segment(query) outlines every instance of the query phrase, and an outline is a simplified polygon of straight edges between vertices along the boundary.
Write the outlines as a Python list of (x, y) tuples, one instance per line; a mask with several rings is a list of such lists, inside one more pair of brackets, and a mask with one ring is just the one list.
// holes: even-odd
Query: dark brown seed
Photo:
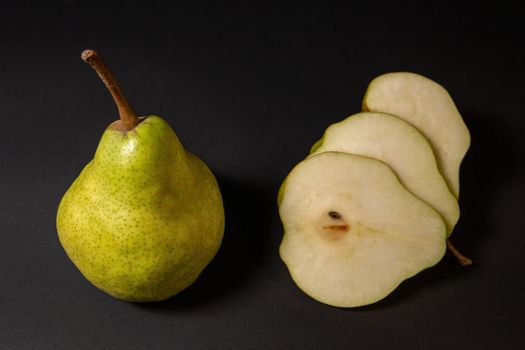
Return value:
[(340, 220), (342, 219), (342, 215), (339, 213), (335, 211), (330, 211), (328, 214), (330, 217), (331, 218), (335, 220)]

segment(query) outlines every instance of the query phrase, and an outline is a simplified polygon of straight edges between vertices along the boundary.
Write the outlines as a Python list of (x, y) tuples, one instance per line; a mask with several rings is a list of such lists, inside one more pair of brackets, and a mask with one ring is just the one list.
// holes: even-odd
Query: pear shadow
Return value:
[(465, 115), (471, 135), (471, 146), (462, 164), (460, 175), (461, 182), (459, 203), (461, 211), (461, 215), (452, 235), (451, 239), (454, 243), (464, 254), (472, 259), (476, 265), (484, 265), (478, 258), (484, 249), (484, 243), (489, 236), (497, 232), (497, 223), (493, 221), (494, 215), (492, 215), (493, 205), (498, 195), (498, 191), (505, 188), (510, 184), (516, 181), (520, 162), (518, 153), (519, 147), (513, 143), (518, 138), (512, 137), (516, 132), (512, 126), (505, 124), (504, 119), (476, 112), (466, 112)]
[(204, 306), (221, 298), (232, 295), (239, 291), (244, 285), (257, 276), (264, 261), (269, 244), (267, 239), (270, 228), (271, 217), (276, 210), (275, 195), (270, 191), (230, 178), (219, 176), (218, 181), (223, 199), (226, 220), (225, 231), (221, 247), (214, 258), (193, 284), (176, 295), (164, 301), (143, 303), (135, 303), (136, 307), (163, 312), (178, 312)]
[(383, 299), (373, 304), (345, 310), (356, 312), (361, 312), (376, 311), (393, 307), (403, 303), (408, 300), (413, 299), (416, 295), (425, 293), (426, 290), (430, 290), (436, 285), (447, 281), (465, 278), (475, 272), (477, 266), (461, 267), (451, 255), (447, 253), (443, 259), (437, 265), (433, 266), (402, 282), (393, 292)]

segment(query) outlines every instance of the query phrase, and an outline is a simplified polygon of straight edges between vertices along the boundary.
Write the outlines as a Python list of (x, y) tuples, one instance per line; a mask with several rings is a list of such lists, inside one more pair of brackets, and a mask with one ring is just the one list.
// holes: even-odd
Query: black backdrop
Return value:
[[(345, 6), (293, 4), (240, 4), (229, 6), (200, 2), (184, 5), (178, 3), (66, 1), (4, 2), (0, 5), (0, 321), (0, 348), (157, 348), (196, 349), (235, 348), (354, 348), (475, 349), (518, 348), (524, 345), (524, 185), (525, 66), (523, 13), (517, 2), (486, 5), (471, 1), (453, 5), (438, 1), (413, 3), (346, 2)], [(338, 309), (320, 304), (302, 293), (292, 282), (277, 252), (282, 233), (275, 198), (280, 182), (330, 124), (358, 111), (367, 82), (381, 73), (401, 70), (419, 72), (443, 84), (453, 96), (472, 134), (472, 145), (461, 171), (461, 201), (462, 216), (452, 238), (477, 264), (461, 269), (449, 256), (436, 266), (403, 283), (392, 295), (375, 305), (354, 310)], [(225, 202), (227, 225), (223, 246), (215, 259), (193, 286), (168, 301), (151, 304), (133, 304), (115, 300), (89, 284), (69, 261), (56, 238), (55, 211), (63, 193), (93, 155), (104, 128), (118, 116), (109, 95), (91, 69), (80, 60), (80, 52), (87, 47), (98, 49), (112, 66), (138, 113), (161, 115), (171, 123), (187, 148), (201, 157), (217, 175)]]

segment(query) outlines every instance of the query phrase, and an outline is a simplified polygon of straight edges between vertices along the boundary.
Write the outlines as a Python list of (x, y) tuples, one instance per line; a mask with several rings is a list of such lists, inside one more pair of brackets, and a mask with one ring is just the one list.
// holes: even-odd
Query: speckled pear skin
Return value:
[(132, 301), (157, 301), (169, 298), (192, 284), (219, 249), (224, 231), (224, 211), (221, 195), (215, 177), (203, 162), (195, 156), (186, 152), (170, 126), (162, 119), (156, 116), (149, 116), (128, 133), (109, 128), (104, 132), (94, 158), (84, 169), (65, 194), (59, 206), (57, 217), (57, 228), (60, 241), (69, 257), (85, 277), (98, 288), (117, 298)]

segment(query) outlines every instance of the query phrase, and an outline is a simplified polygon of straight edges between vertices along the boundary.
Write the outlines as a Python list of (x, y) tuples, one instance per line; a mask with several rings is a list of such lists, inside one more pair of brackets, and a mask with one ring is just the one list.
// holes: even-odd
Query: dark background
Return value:
[[(525, 93), (524, 14), (518, 2), (483, 5), (477, 2), (383, 3), (371, 1), (329, 5), (243, 3), (227, 6), (196, 1), (192, 5), (130, 2), (107, 3), (87, 1), (3, 2), (0, 6), (0, 315), (0, 345), (1, 349), (36, 348), (152, 348), (199, 349), (234, 348), (318, 349), (349, 348), (435, 349), (454, 348), (470, 349), (519, 348), (525, 345), (524, 267), (525, 263), (524, 160)], [(461, 218), (452, 238), (477, 264), (461, 269), (450, 257), (406, 282), (382, 302), (359, 309), (337, 309), (314, 301), (296, 287), (277, 253), (282, 233), (276, 205), (277, 188), (291, 168), (302, 159), (327, 126), (359, 111), (361, 100), (369, 80), (384, 72), (410, 70), (437, 80), (449, 90), (472, 133), (472, 146), (464, 162), (461, 177)], [(82, 49), (95, 48), (106, 57), (139, 114), (158, 114), (170, 122), (187, 148), (201, 157), (217, 175), (224, 198), (228, 226), (221, 251), (194, 285), (168, 301), (150, 304), (133, 304), (113, 299), (88, 283), (68, 259), (57, 239), (54, 216), (62, 195), (93, 155), (104, 128), (118, 117), (112, 100), (92, 70), (79, 59)]]

